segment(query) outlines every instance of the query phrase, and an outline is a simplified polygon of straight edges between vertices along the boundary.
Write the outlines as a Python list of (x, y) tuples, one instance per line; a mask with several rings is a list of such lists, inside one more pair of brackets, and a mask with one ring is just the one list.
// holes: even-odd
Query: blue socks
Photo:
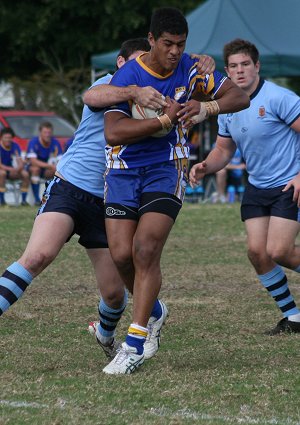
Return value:
[(136, 353), (140, 355), (144, 352), (144, 344), (146, 340), (148, 333), (148, 332), (147, 328), (145, 328), (136, 324), (131, 324), (128, 330), (128, 334), (127, 334), (125, 342), (130, 346), (135, 348), (136, 349)]
[(103, 299), (100, 300), (98, 311), (99, 309), (100, 322), (96, 332), (97, 337), (103, 345), (110, 345), (114, 338), (115, 332), (116, 327), (127, 305), (128, 297), (127, 291), (124, 291), (124, 300), (122, 306), (118, 309), (114, 309), (106, 305)]
[(151, 312), (151, 317), (156, 317), (154, 318), (159, 319), (162, 315), (162, 308), (160, 303), (158, 299), (157, 298), (154, 304), (153, 308)]
[(28, 192), (26, 191), (21, 191), (22, 202), (24, 202), (25, 203), (27, 199), (27, 196)]
[(294, 299), (289, 290), (288, 285), (287, 278), (281, 267), (277, 264), (274, 269), (267, 273), (263, 275), (257, 275), (262, 284), (268, 291), (273, 298), (277, 305), (281, 311), (284, 317), (286, 317), (300, 313), (300, 311), (297, 307), (295, 303)]
[(7, 268), (0, 279), (0, 316), (15, 302), (22, 296), (24, 292), (32, 281), (32, 275), (20, 264), (15, 262)]
[(32, 191), (34, 196), (35, 202), (40, 202), (39, 189), (40, 191), (40, 184), (38, 183), (31, 183)]

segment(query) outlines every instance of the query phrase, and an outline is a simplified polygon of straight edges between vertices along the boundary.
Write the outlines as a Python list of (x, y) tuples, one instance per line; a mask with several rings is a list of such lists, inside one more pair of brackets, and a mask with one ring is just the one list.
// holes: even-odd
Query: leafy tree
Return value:
[[(154, 0), (88, 0), (84, 1), (76, 0), (24, 0), (1, 0), (0, 17), (0, 33), (2, 49), (5, 53), (4, 57), (0, 62), (0, 78), (13, 83), (17, 105), (23, 107), (67, 110), (73, 121), (78, 121), (79, 107), (81, 107), (80, 96), (83, 88), (87, 86), (89, 78), (90, 55), (117, 49), (125, 39), (147, 35), (147, 31), (152, 11), (155, 7), (168, 6), (176, 6), (186, 13), (199, 5), (200, 1), (190, 0), (183, 2), (176, 0), (162, 1)], [(55, 95), (50, 95), (49, 90), (55, 91)]]

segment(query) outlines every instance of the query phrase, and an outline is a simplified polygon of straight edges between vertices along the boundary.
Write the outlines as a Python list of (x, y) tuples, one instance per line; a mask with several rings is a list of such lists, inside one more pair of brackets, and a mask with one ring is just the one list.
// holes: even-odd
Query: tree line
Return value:
[(154, 8), (165, 6), (173, 6), (181, 9), (185, 15), (203, 2), (199, 0), (167, 0), (88, 0), (84, 1), (78, 0), (16, 0), (1, 0), (0, 17), (0, 35), (2, 55), (0, 62), (0, 79), (10, 83), (13, 89), (16, 109), (27, 109), (54, 110), (74, 122), (78, 123), (82, 106), (81, 97), (82, 92), (90, 83), (90, 58), (92, 54), (102, 53), (118, 48), (123, 41), (129, 38), (146, 36), (152, 12)]

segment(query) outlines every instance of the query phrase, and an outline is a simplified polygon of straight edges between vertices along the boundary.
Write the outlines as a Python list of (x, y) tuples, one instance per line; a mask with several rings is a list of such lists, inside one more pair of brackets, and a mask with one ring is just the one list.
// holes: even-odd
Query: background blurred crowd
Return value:
[(14, 139), (14, 131), (10, 128), (3, 128), (0, 134), (0, 206), (4, 206), (7, 204), (5, 194), (12, 186), (15, 194), (18, 190), (21, 196), (15, 197), (14, 203), (24, 206), (29, 205), (28, 198), (29, 189), (31, 189), (32, 197), (32, 203), (36, 205), (40, 205), (40, 183), (53, 177), (56, 170), (56, 165), (62, 155), (69, 147), (73, 139), (68, 140), (63, 147), (53, 134), (53, 125), (49, 122), (45, 121), (40, 124), (39, 129), (39, 134), (32, 137), (28, 144), (27, 151), (22, 153), (20, 146)]

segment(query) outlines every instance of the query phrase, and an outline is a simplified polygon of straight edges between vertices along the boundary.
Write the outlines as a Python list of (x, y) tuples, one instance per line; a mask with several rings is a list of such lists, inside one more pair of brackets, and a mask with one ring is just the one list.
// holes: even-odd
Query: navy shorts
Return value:
[(128, 169), (111, 169), (107, 170), (105, 178), (105, 212), (106, 218), (127, 219), (138, 220), (141, 215), (148, 212), (158, 212), (169, 216), (175, 221), (178, 214), (181, 209), (187, 183), (187, 160), (174, 160), (143, 167)]
[(294, 189), (292, 186), (287, 192), (282, 192), (283, 186), (267, 189), (263, 189), (257, 188), (249, 183), (248, 182), (243, 197), (241, 207), (241, 215), (242, 221), (253, 218), (269, 216), (275, 216), (300, 222), (299, 210), (297, 203), (293, 201), (293, 195)]
[(42, 199), (41, 206), (38, 211), (37, 215), (48, 212), (59, 212), (69, 215), (74, 220), (74, 230), (66, 242), (76, 233), (80, 236), (78, 242), (87, 249), (98, 248), (108, 248), (107, 238), (105, 229), (104, 210), (104, 204), (102, 199), (89, 193), (58, 177), (55, 177), (44, 185), (46, 186)]

